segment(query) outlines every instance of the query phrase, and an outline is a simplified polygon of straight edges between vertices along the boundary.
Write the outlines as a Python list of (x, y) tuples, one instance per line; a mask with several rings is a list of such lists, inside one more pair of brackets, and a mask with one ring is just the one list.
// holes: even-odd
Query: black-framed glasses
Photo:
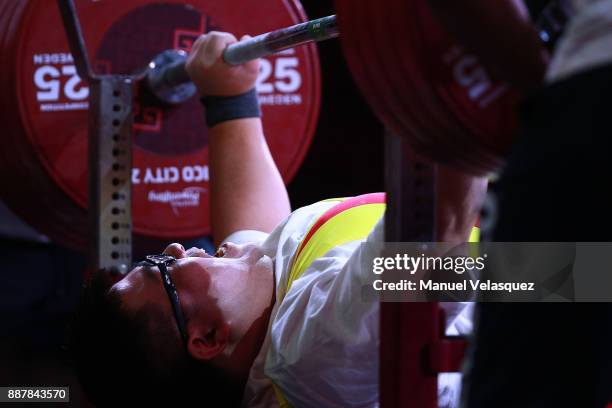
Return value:
[(185, 319), (182, 311), (177, 290), (168, 271), (168, 266), (176, 262), (176, 258), (169, 255), (162, 254), (158, 255), (149, 255), (142, 261), (136, 264), (136, 266), (157, 266), (160, 271), (163, 284), (173, 309), (175, 319), (182, 339), (185, 347), (187, 347), (188, 341)]

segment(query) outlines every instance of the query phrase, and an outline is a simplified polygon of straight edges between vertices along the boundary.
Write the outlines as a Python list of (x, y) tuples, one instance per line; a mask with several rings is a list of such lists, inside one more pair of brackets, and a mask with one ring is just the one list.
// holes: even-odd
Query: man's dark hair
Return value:
[(126, 313), (117, 292), (110, 290), (113, 282), (108, 273), (100, 271), (93, 275), (88, 285), (84, 288), (80, 306), (72, 325), (70, 347), (80, 382), (90, 400), (98, 407), (115, 407), (130, 404), (168, 404), (173, 407), (196, 406), (239, 406), (242, 392), (219, 368), (195, 360), (184, 349), (178, 332), (173, 325), (173, 317), (158, 306), (150, 305), (135, 313)]

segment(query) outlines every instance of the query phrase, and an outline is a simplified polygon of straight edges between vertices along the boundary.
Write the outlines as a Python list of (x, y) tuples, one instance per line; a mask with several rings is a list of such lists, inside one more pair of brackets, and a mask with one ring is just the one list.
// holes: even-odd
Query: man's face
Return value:
[[(249, 307), (246, 303), (250, 274), (257, 273), (260, 268), (271, 268), (271, 263), (258, 246), (253, 244), (241, 245), (226, 243), (213, 256), (201, 249), (193, 248), (186, 250), (179, 244), (170, 244), (163, 253), (177, 258), (177, 262), (169, 266), (169, 273), (177, 289), (183, 313), (187, 320), (204, 319), (203, 324), (221, 319), (229, 312), (235, 312), (243, 307)], [(146, 305), (156, 304), (171, 316), (171, 306), (157, 267), (137, 267), (111, 288), (119, 293), (124, 307), (128, 311), (136, 312)]]

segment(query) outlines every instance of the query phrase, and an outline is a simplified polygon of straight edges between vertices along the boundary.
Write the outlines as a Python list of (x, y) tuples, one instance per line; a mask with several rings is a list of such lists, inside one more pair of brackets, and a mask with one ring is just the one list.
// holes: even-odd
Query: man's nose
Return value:
[(177, 243), (172, 243), (167, 246), (163, 252), (163, 254), (173, 256), (178, 259), (183, 258), (187, 257), (186, 256), (185, 248), (181, 244)]

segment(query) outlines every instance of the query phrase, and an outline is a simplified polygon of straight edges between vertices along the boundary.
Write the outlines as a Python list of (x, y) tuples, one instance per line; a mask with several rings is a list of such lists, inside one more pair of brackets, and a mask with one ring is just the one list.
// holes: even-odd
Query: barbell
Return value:
[[(239, 65), (252, 60), (269, 56), (282, 51), (311, 42), (335, 38), (339, 35), (335, 15), (301, 23), (256, 36), (247, 40), (240, 41), (227, 47), (223, 54), (223, 60), (230, 65)], [(191, 84), (191, 80), (185, 69), (185, 64), (187, 55), (183, 52), (179, 53), (172, 50), (167, 50), (158, 55), (149, 65), (147, 73), (146, 82), (149, 89), (160, 101), (170, 104), (179, 104), (190, 98), (196, 92), (195, 87), (185, 85)]]
[[(521, 94), (488, 72), (476, 56), (459, 45), (442, 30), (432, 16), (425, 1), (415, 0), (406, 2), (399, 0), (386, 3), (387, 9), (395, 12), (380, 13), (381, 6), (371, 1), (351, 1), (337, 0), (336, 4), (341, 17), (344, 49), (349, 65), (360, 88), (373, 109), (393, 133), (408, 138), (416, 150), (437, 161), (477, 175), (487, 174), (501, 167), (516, 130), (515, 109)], [(308, 42), (325, 40), (339, 36), (336, 15), (281, 29), (230, 45), (222, 55), (226, 63), (236, 65)], [(180, 89), (190, 80), (185, 70), (184, 56), (159, 66), (152, 62), (147, 81), (150, 89), (159, 99), (169, 103), (180, 103), (180, 99), (171, 93), (171, 89)], [(540, 33), (543, 40), (550, 40), (555, 25)], [(540, 20), (540, 25), (545, 26), (551, 20)]]
[[(299, 48), (295, 45), (338, 36), (335, 15), (308, 22), (298, 2), (243, 0), (237, 3), (196, 0), (187, 5), (181, 0), (153, 3), (149, 0), (132, 0), (124, 2), (78, 2), (79, 13), (97, 73), (134, 73), (150, 62), (146, 81), (137, 85), (135, 106), (133, 168), (133, 229), (136, 234), (158, 237), (185, 238), (209, 234), (208, 203), (207, 138), (200, 107), (184, 69), (185, 56), (196, 37), (210, 30), (228, 31), (237, 34), (268, 32), (229, 47), (224, 56), (231, 64), (266, 55), (257, 86), (268, 143), (285, 182), (292, 178), (304, 157), (316, 127), (320, 94), (318, 58), (312, 43)], [(515, 108), (522, 95), (487, 71), (476, 56), (448, 36), (431, 15), (425, 0), (389, 0), (382, 5), (372, 0), (335, 0), (343, 50), (354, 79), (371, 107), (391, 132), (406, 138), (417, 151), (437, 161), (481, 176), (501, 167), (516, 130)], [(10, 62), (0, 80), (3, 121), (10, 128), (0, 158), (0, 180), (3, 200), (28, 222), (58, 241), (82, 248), (86, 237), (87, 89), (76, 73), (55, 2), (0, 1), (0, 26), (5, 27), (0, 45), (5, 60)], [(26, 183), (7, 182), (18, 178)]]
[[(377, 13), (378, 7), (365, 0), (356, 8), (354, 1), (349, 5), (340, 0), (337, 5), (344, 19), (345, 45), (344, 49), (355, 77), (374, 109), (389, 128), (399, 135), (407, 136), (417, 150), (440, 162), (477, 174), (493, 171), (500, 167), (515, 130), (514, 108), (520, 96), (507, 85), (493, 78), (475, 56), (456, 44), (437, 25), (423, 1), (389, 3), (389, 8), (395, 8), (396, 25), (388, 14)], [(230, 45), (222, 55), (226, 63), (236, 65), (305, 43), (337, 37), (339, 33), (334, 15), (264, 34)], [(169, 103), (180, 103), (182, 99), (171, 91), (183, 88), (190, 80), (185, 69), (184, 56), (162, 64), (151, 63), (147, 81), (149, 88), (159, 99)], [(383, 61), (389, 68), (363, 62), (373, 60)], [(410, 15), (408, 24), (400, 23)], [(367, 27), (368, 35), (359, 35)], [(407, 40), (391, 41), (392, 37)], [(419, 37), (419, 42), (410, 40)]]
[[(408, 137), (416, 149), (437, 161), (480, 175), (494, 171), (502, 165), (516, 126), (514, 109), (520, 97), (519, 93), (490, 75), (474, 54), (470, 53), (447, 36), (434, 20), (424, 1), (388, 3), (389, 9), (395, 9), (396, 13), (379, 13), (379, 5), (366, 1), (347, 3), (340, 0), (336, 4), (343, 17), (344, 49), (355, 78), (373, 109), (394, 133)], [(261, 35), (229, 46), (224, 53), (224, 60), (230, 64), (238, 64), (311, 41), (319, 41), (339, 36), (336, 19), (334, 15)], [(161, 99), (171, 103), (179, 99), (165, 97), (170, 89), (180, 89), (189, 79), (182, 60), (149, 71), (148, 82), (150, 89)], [(552, 2), (541, 14), (538, 22), (541, 40), (546, 43), (558, 38), (561, 29), (567, 20), (557, 2)], [(369, 64), (364, 61), (383, 61), (384, 64)]]

